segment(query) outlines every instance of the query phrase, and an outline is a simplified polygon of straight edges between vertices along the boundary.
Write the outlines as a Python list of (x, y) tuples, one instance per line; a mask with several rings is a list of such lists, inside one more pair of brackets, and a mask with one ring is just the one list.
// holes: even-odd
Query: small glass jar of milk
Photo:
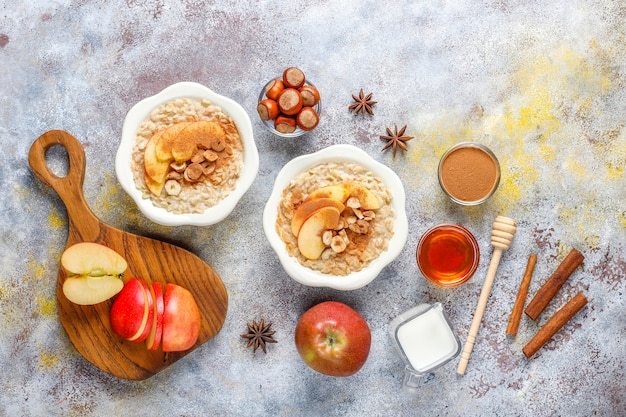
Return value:
[(391, 335), (406, 365), (403, 386), (410, 388), (417, 388), (423, 376), (453, 359), (460, 353), (461, 347), (460, 341), (452, 329), (451, 325), (441, 303), (421, 304), (396, 317), (390, 324)]

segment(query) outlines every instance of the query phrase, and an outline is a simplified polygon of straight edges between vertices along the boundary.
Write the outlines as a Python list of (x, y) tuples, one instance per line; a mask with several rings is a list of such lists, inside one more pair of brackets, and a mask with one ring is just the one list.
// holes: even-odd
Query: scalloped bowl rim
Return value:
[[(229, 98), (218, 94), (202, 84), (191, 82), (181, 82), (169, 86), (158, 93), (142, 100), (133, 106), (128, 112), (123, 124), (122, 137), (116, 156), (115, 167), (117, 177), (122, 187), (126, 192), (136, 203), (141, 212), (153, 222), (166, 226), (176, 226), (185, 225), (206, 226), (214, 224), (223, 220), (232, 212), (239, 201), (255, 180), (259, 167), (259, 157), (253, 134), (252, 123), (247, 113), (241, 105)], [(228, 114), (237, 126), (244, 146), (244, 165), (235, 189), (225, 198), (216, 205), (207, 209), (203, 213), (175, 214), (154, 205), (150, 199), (144, 199), (141, 192), (135, 185), (131, 165), (132, 149), (139, 126), (152, 110), (161, 104), (179, 98), (191, 98), (206, 99), (218, 106)]]
[[(327, 287), (339, 290), (352, 290), (360, 288), (368, 284), (378, 276), (384, 267), (396, 259), (405, 246), (408, 236), (408, 224), (405, 207), (405, 192), (401, 181), (394, 171), (385, 165), (376, 161), (364, 151), (352, 145), (340, 145), (331, 146), (313, 153), (296, 157), (287, 163), (277, 175), (272, 192), (266, 204), (263, 214), (263, 228), (269, 243), (278, 256), (279, 260), (287, 274), (296, 281), (308, 286), (317, 287)], [(355, 162), (367, 168), (375, 175), (383, 181), (392, 194), (391, 204), (395, 212), (394, 225), (394, 234), (390, 240), (387, 250), (383, 252), (365, 268), (345, 276), (339, 276), (322, 273), (301, 265), (296, 258), (289, 255), (285, 248), (285, 244), (278, 235), (275, 229), (275, 224), (278, 213), (278, 207), (283, 191), (292, 179), (300, 173), (321, 163), (329, 161), (336, 161)]]

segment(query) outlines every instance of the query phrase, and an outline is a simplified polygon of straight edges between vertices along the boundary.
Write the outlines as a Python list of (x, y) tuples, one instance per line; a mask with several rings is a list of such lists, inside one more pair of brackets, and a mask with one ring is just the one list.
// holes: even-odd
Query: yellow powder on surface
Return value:
[(43, 294), (38, 294), (37, 298), (38, 312), (43, 316), (54, 317), (56, 313), (56, 298), (51, 298)]
[(57, 356), (51, 353), (47, 352), (44, 352), (39, 355), (39, 360), (38, 369), (46, 371), (52, 369), (57, 366), (59, 360)]
[(58, 212), (54, 211), (50, 211), (52, 212), (49, 215), (48, 220), (50, 227), (55, 229), (58, 228), (64, 227), (66, 223), (65, 219), (60, 216)]
[[(499, 213), (508, 213), (519, 218), (530, 218), (536, 215), (537, 205), (555, 193), (561, 194), (568, 207), (557, 206), (552, 210), (545, 210), (565, 231), (562, 237), (571, 242), (580, 242), (592, 250), (607, 243), (598, 241), (598, 229), (616, 226), (621, 238), (626, 232), (626, 214), (623, 207), (623, 181), (626, 175), (626, 129), (600, 106), (602, 98), (622, 86), (615, 64), (614, 52), (591, 38), (585, 48), (579, 49), (565, 43), (558, 44), (541, 54), (531, 51), (522, 52), (517, 66), (507, 75), (509, 85), (501, 99), (493, 104), (477, 95), (475, 104), (468, 103), (466, 112), (450, 110), (440, 115), (421, 116), (419, 132), (415, 132), (417, 140), (428, 146), (411, 148), (411, 169), (418, 168), (421, 175), (409, 175), (405, 185), (410, 191), (423, 194), (437, 190), (436, 166), (446, 149), (462, 141), (483, 143), (495, 152), (500, 164), (501, 177), (498, 189), (489, 202)], [(439, 194), (436, 199), (422, 201), (426, 209), (434, 210), (441, 201)], [(462, 208), (473, 220), (475, 207), (467, 206)]]
[(618, 220), (622, 226), (626, 229), (626, 210), (618, 215)]
[(48, 271), (47, 267), (43, 265), (36, 260), (32, 254), (28, 254), (28, 261), (29, 273), (24, 278), (24, 282), (32, 282), (33, 280), (38, 283), (44, 282), (48, 275)]

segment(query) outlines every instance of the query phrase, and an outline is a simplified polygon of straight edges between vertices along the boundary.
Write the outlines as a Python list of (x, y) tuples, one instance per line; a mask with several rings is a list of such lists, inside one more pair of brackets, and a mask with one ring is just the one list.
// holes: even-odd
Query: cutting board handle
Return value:
[[(84, 150), (80, 142), (73, 135), (61, 130), (51, 130), (40, 136), (31, 146), (28, 159), (32, 170), (40, 180), (54, 189), (64, 202), (70, 219), (75, 222), (78, 230), (98, 232), (100, 222), (90, 209), (85, 200), (83, 192), (83, 186), (86, 168), (86, 159)], [(55, 145), (59, 145), (65, 148), (69, 161), (69, 169), (66, 177), (59, 177), (51, 170), (46, 161), (46, 152)]]

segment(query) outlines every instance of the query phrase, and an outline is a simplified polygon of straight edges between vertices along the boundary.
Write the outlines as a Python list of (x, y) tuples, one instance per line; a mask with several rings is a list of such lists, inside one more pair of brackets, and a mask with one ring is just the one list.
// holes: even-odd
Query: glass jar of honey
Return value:
[(443, 287), (455, 287), (469, 280), (477, 269), (479, 262), (479, 249), (476, 239), (468, 230), (461, 226), (453, 224), (442, 224), (425, 231), (418, 244), (416, 253), (417, 263), (420, 270), (424, 277), (434, 284)]

